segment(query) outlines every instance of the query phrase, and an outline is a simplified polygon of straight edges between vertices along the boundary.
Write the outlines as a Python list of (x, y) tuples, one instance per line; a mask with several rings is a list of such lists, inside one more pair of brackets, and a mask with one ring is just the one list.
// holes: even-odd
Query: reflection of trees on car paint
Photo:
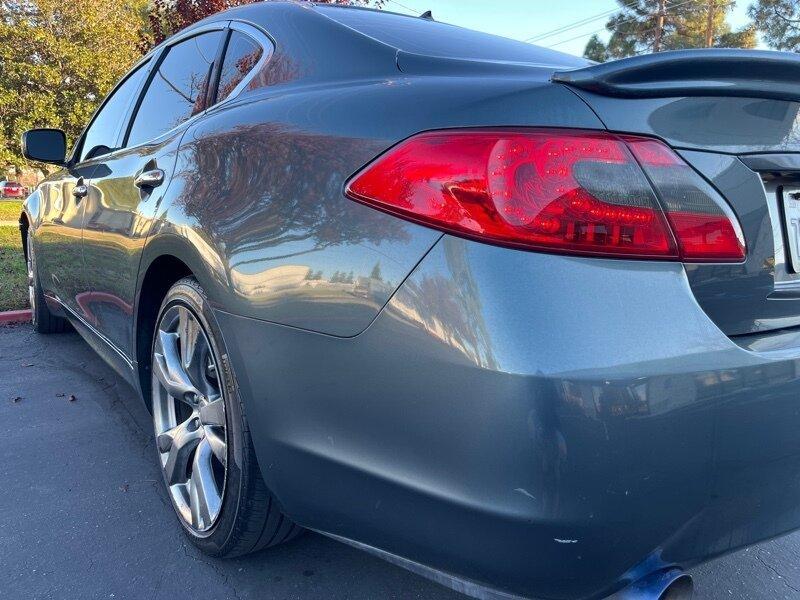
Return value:
[(430, 259), (438, 267), (424, 269), (408, 278), (391, 302), (391, 312), (403, 319), (414, 323), (427, 333), (457, 350), (474, 364), (484, 368), (498, 368), (498, 362), (494, 354), (492, 341), (485, 321), (481, 295), (466, 256), (467, 243), (453, 238), (442, 241), (443, 253)]
[[(345, 174), (352, 168), (350, 156), (357, 151), (355, 140), (336, 138), (288, 130), (284, 125), (268, 124), (241, 125), (231, 130), (204, 136), (185, 145), (176, 176), (184, 181), (179, 200), (186, 214), (197, 219), (202, 226), (230, 233), (233, 237), (227, 241), (228, 250), (235, 257), (231, 265), (239, 268), (252, 261), (262, 263), (301, 255), (338, 245), (368, 243), (378, 245), (385, 241), (404, 241), (410, 238), (403, 221), (391, 219), (376, 211), (362, 208), (342, 195)], [(229, 199), (250, 199), (249, 210), (242, 211), (240, 202)], [(275, 248), (274, 254), (256, 252), (270, 248)]]
[(247, 36), (237, 31), (232, 31), (220, 72), (220, 77), (217, 95), (217, 100), (222, 101), (231, 93), (258, 62), (264, 53), (260, 45)]

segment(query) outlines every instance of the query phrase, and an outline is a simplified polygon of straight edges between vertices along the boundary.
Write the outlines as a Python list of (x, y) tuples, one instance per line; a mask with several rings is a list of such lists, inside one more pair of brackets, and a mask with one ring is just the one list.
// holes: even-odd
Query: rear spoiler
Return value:
[(727, 49), (701, 49), (664, 52), (627, 58), (573, 70), (559, 71), (553, 74), (552, 80), (602, 95), (631, 98), (647, 98), (689, 96), (727, 96), (750, 97), (800, 102), (800, 55), (787, 52)]

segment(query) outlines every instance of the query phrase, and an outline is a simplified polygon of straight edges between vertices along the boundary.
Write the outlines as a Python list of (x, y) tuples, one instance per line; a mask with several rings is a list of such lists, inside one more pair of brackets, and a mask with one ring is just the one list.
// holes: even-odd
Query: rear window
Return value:
[(438, 57), (564, 65), (572, 62), (576, 65), (585, 65), (585, 61), (568, 55), (522, 42), (416, 17), (364, 9), (316, 6), (318, 10), (330, 18), (359, 32), (400, 50), (412, 53)]

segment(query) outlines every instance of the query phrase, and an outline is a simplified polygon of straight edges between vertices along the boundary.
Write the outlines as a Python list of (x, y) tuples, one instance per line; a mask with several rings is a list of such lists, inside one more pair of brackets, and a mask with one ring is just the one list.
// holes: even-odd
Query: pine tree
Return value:
[(800, 2), (796, 0), (757, 0), (757, 2), (749, 7), (748, 14), (754, 22), (754, 26), (762, 33), (764, 41), (771, 47), (778, 50), (800, 52)]
[(596, 36), (589, 40), (584, 55), (595, 60), (597, 56), (609, 59), (615, 59), (647, 53), (688, 48), (717, 47), (754, 47), (756, 42), (755, 28), (751, 26), (743, 30), (734, 32), (726, 20), (734, 4), (733, 0), (632, 0), (618, 0), (621, 9), (608, 20), (606, 27), (611, 33), (608, 44), (604, 45)]
[(608, 60), (608, 54), (606, 46), (596, 33), (589, 39), (584, 52), (584, 58), (598, 62), (604, 62)]

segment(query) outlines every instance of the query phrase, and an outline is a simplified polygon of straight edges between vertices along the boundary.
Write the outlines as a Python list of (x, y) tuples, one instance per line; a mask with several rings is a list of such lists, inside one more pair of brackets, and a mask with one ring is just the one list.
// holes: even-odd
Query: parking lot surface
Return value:
[[(357, 550), (315, 534), (307, 534), (289, 544), (240, 559), (220, 561), (203, 556), (186, 542), (172, 511), (157, 470), (149, 415), (132, 390), (75, 334), (36, 336), (29, 326), (0, 327), (0, 478), (4, 489), (0, 493), (0, 598), (83, 599), (97, 598), (244, 599), (462, 599), (460, 595)], [(737, 553), (693, 570), (698, 599), (800, 599), (800, 532)]]

